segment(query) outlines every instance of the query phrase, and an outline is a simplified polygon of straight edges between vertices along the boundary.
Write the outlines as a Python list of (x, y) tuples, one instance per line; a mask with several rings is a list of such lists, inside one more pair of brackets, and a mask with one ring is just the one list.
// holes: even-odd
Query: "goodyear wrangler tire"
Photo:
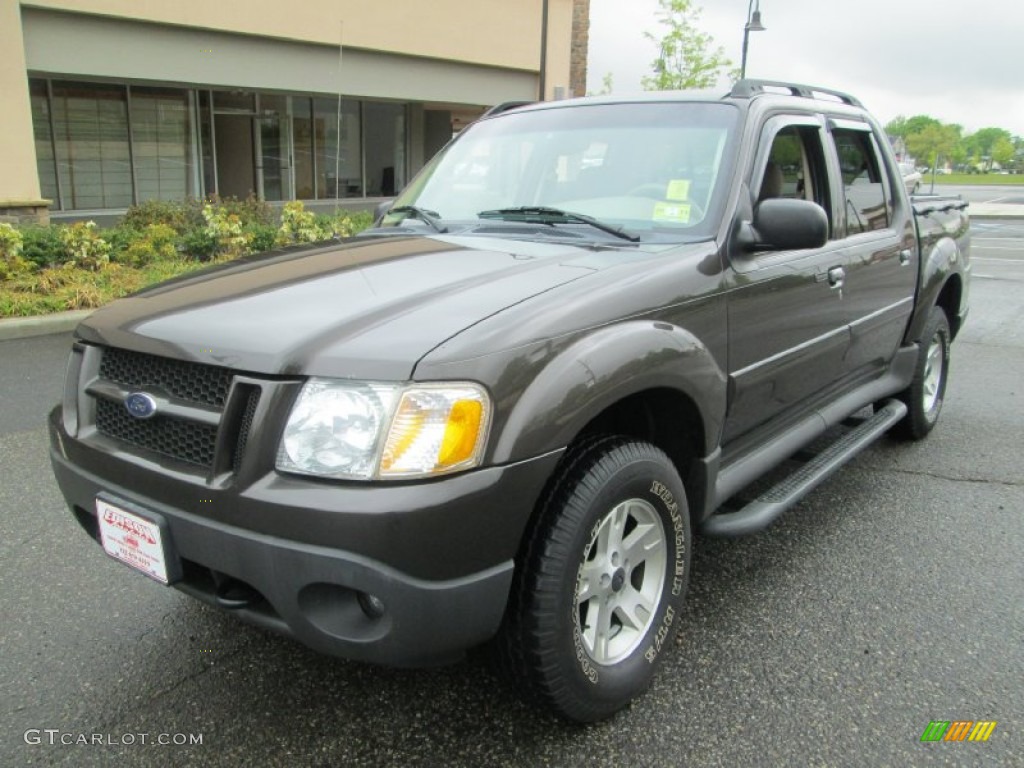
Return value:
[(579, 722), (595, 721), (617, 712), (648, 686), (662, 655), (672, 646), (673, 631), (687, 588), (691, 546), (688, 510), (683, 485), (670, 459), (650, 444), (623, 438), (609, 438), (570, 453), (541, 507), (538, 521), (520, 561), (500, 644), (507, 670), (560, 715)]
[(898, 438), (908, 440), (919, 440), (927, 436), (937, 423), (943, 404), (948, 374), (951, 334), (947, 316), (940, 307), (932, 307), (922, 336), (914, 378), (909, 388), (897, 396), (907, 404), (908, 413), (892, 430)]

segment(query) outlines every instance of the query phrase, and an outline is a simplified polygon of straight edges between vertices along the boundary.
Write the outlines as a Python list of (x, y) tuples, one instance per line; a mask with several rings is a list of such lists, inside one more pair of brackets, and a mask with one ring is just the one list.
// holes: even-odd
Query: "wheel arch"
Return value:
[(704, 495), (707, 491), (707, 473), (703, 460), (717, 453), (726, 406), (727, 378), (708, 348), (686, 330), (663, 322), (631, 321), (599, 330), (576, 341), (548, 363), (517, 401), (502, 428), (492, 455), (494, 462), (505, 462), (569, 447), (590, 436), (615, 434), (645, 440), (663, 450), (675, 465), (686, 487), (691, 514), (704, 509)]
[(929, 312), (933, 306), (941, 307), (949, 320), (952, 338), (956, 337), (962, 321), (961, 307), (964, 296), (964, 284), (961, 272), (964, 259), (956, 240), (950, 237), (944, 237), (934, 244), (922, 263), (919, 291), (914, 315), (904, 338), (907, 343), (918, 341), (928, 320)]

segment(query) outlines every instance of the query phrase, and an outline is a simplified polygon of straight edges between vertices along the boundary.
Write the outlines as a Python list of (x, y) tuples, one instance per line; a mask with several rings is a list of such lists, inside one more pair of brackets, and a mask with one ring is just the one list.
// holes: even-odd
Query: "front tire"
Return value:
[(948, 374), (951, 335), (947, 316), (940, 307), (932, 307), (921, 340), (918, 359), (914, 377), (910, 386), (897, 397), (907, 404), (908, 414), (894, 427), (894, 434), (901, 439), (920, 440), (927, 436), (937, 423), (943, 404)]
[(689, 515), (683, 485), (673, 464), (663, 452), (650, 444), (625, 438), (607, 438), (569, 452), (560, 473), (542, 501), (538, 518), (517, 567), (511, 600), (498, 645), (508, 672), (561, 716), (579, 722), (597, 721), (618, 711), (648, 686), (663, 652), (670, 644), (687, 587), (690, 557)]

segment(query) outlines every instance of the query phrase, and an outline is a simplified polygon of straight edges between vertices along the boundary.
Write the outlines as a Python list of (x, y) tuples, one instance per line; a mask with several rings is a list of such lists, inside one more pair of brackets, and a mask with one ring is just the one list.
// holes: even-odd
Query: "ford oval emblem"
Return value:
[(149, 394), (142, 392), (136, 392), (128, 395), (125, 399), (124, 404), (129, 414), (135, 418), (144, 419), (150, 418), (156, 414), (157, 408), (156, 400)]

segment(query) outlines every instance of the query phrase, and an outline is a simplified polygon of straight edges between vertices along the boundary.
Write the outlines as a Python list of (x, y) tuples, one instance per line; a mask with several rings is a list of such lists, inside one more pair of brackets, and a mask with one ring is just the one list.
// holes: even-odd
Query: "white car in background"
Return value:
[(899, 162), (898, 164), (904, 183), (909, 194), (916, 194), (920, 188), (922, 179), (922, 175), (915, 167), (913, 163), (907, 162)]

